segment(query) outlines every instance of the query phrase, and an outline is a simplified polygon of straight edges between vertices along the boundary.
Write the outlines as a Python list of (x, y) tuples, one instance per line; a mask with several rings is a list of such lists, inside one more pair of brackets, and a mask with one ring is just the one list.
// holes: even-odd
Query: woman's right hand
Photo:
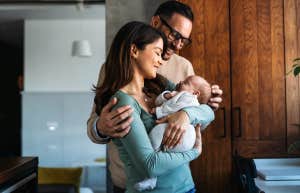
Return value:
[(195, 128), (196, 136), (196, 142), (195, 140), (194, 148), (198, 150), (199, 154), (203, 153), (202, 152), (202, 139), (200, 126), (198, 123)]
[(131, 107), (130, 106), (126, 106), (120, 107), (114, 110), (111, 110), (116, 103), (117, 105), (117, 98), (112, 98), (114, 99), (110, 100), (108, 104), (104, 106), (101, 112), (100, 117), (97, 122), (96, 124), (97, 130), (98, 130), (100, 134), (114, 138), (121, 138), (123, 137), (129, 132), (130, 128), (130, 124), (132, 123), (133, 119), (131, 115), (133, 111)]

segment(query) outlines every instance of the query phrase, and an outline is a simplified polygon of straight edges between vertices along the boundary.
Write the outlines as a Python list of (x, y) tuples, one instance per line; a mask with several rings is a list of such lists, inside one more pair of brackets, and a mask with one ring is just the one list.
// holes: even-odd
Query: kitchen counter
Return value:
[(255, 180), (256, 185), (262, 190), (266, 193), (300, 193), (300, 158), (287, 158), (275, 159), (254, 159), (256, 166), (258, 176)]
[(0, 158), (0, 192), (4, 193), (8, 193), (12, 192), (17, 193), (32, 193), (37, 192), (37, 175), (38, 159), (35, 157), (11, 157), (7, 158)]

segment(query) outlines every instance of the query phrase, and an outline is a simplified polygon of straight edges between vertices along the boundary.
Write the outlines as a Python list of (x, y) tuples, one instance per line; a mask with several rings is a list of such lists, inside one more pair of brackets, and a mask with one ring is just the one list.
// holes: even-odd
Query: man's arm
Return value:
[[(129, 126), (132, 121), (131, 114), (132, 110), (129, 106), (121, 107), (112, 111), (111, 110), (113, 106), (117, 103), (117, 98), (110, 100), (108, 104), (104, 106), (99, 117), (95, 112), (96, 106), (94, 102), (91, 113), (89, 118), (87, 122), (87, 134), (92, 142), (100, 144), (104, 144), (108, 143), (111, 137), (122, 137), (126, 135), (129, 131), (130, 127)], [(104, 77), (104, 64), (101, 68), (98, 78), (97, 87), (103, 83)]]
[(130, 129), (130, 125), (133, 119), (131, 118), (132, 110), (129, 106), (123, 106), (113, 110), (111, 110), (116, 103), (117, 103), (117, 99), (113, 97), (113, 99), (109, 101), (109, 102), (102, 110), (100, 116), (97, 115), (95, 111), (95, 103), (93, 106), (93, 110), (89, 119), (87, 123), (88, 127), (88, 130), (87, 128), (89, 138), (95, 143), (102, 144), (104, 144), (109, 142), (110, 138), (120, 138), (124, 136), (128, 133)]

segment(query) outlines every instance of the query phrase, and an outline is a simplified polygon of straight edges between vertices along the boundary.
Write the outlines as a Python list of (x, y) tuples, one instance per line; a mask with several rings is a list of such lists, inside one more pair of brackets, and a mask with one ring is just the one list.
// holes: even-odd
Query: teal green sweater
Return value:
[[(139, 192), (134, 188), (134, 184), (143, 180), (146, 178), (157, 177), (157, 185), (155, 189), (150, 191), (146, 191), (144, 192), (159, 193), (184, 193), (193, 188), (194, 185), (189, 166), (189, 162), (199, 156), (198, 150), (194, 149), (189, 151), (177, 153), (164, 152), (160, 151), (156, 152), (152, 147), (148, 134), (155, 125), (155, 116), (150, 114), (144, 110), (134, 98), (121, 91), (117, 91), (114, 96), (118, 98), (118, 104), (113, 108), (117, 108), (126, 105), (130, 105), (133, 109), (133, 120), (130, 131), (125, 137), (118, 139), (113, 139), (113, 141), (117, 146), (121, 159), (125, 166), (125, 172), (127, 177), (126, 192), (129, 193), (134, 193)], [(207, 122), (211, 122), (214, 118), (214, 114), (210, 107), (206, 105), (201, 105), (198, 107), (191, 107), (183, 109), (187, 112), (192, 124)]]

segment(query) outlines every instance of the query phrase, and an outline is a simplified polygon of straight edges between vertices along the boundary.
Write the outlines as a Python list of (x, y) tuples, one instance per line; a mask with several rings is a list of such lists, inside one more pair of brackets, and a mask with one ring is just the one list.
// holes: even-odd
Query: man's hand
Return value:
[(201, 129), (199, 123), (195, 128), (196, 135), (196, 139), (194, 147), (195, 148), (199, 151), (199, 154), (201, 154), (202, 150), (202, 142)]
[(187, 126), (189, 123), (189, 118), (185, 111), (179, 111), (175, 113), (174, 113), (156, 121), (158, 124), (161, 123), (167, 122), (169, 123), (167, 128), (165, 130), (163, 138), (162, 143), (166, 148), (172, 148), (179, 144), (187, 127)]
[(213, 110), (217, 110), (219, 108), (221, 101), (222, 103), (222, 99), (221, 97), (223, 93), (223, 92), (219, 87), (218, 85), (213, 85), (211, 86), (212, 92), (212, 96), (209, 101), (208, 104), (208, 105), (212, 107)]
[(99, 132), (104, 135), (114, 138), (121, 138), (125, 136), (129, 131), (130, 129), (130, 125), (133, 120), (132, 116), (131, 115), (133, 111), (131, 107), (129, 106), (123, 106), (111, 111), (112, 107), (116, 104), (117, 104), (117, 100), (118, 99), (114, 98), (105, 106), (104, 106), (101, 112), (100, 117), (98, 120), (96, 125)]

